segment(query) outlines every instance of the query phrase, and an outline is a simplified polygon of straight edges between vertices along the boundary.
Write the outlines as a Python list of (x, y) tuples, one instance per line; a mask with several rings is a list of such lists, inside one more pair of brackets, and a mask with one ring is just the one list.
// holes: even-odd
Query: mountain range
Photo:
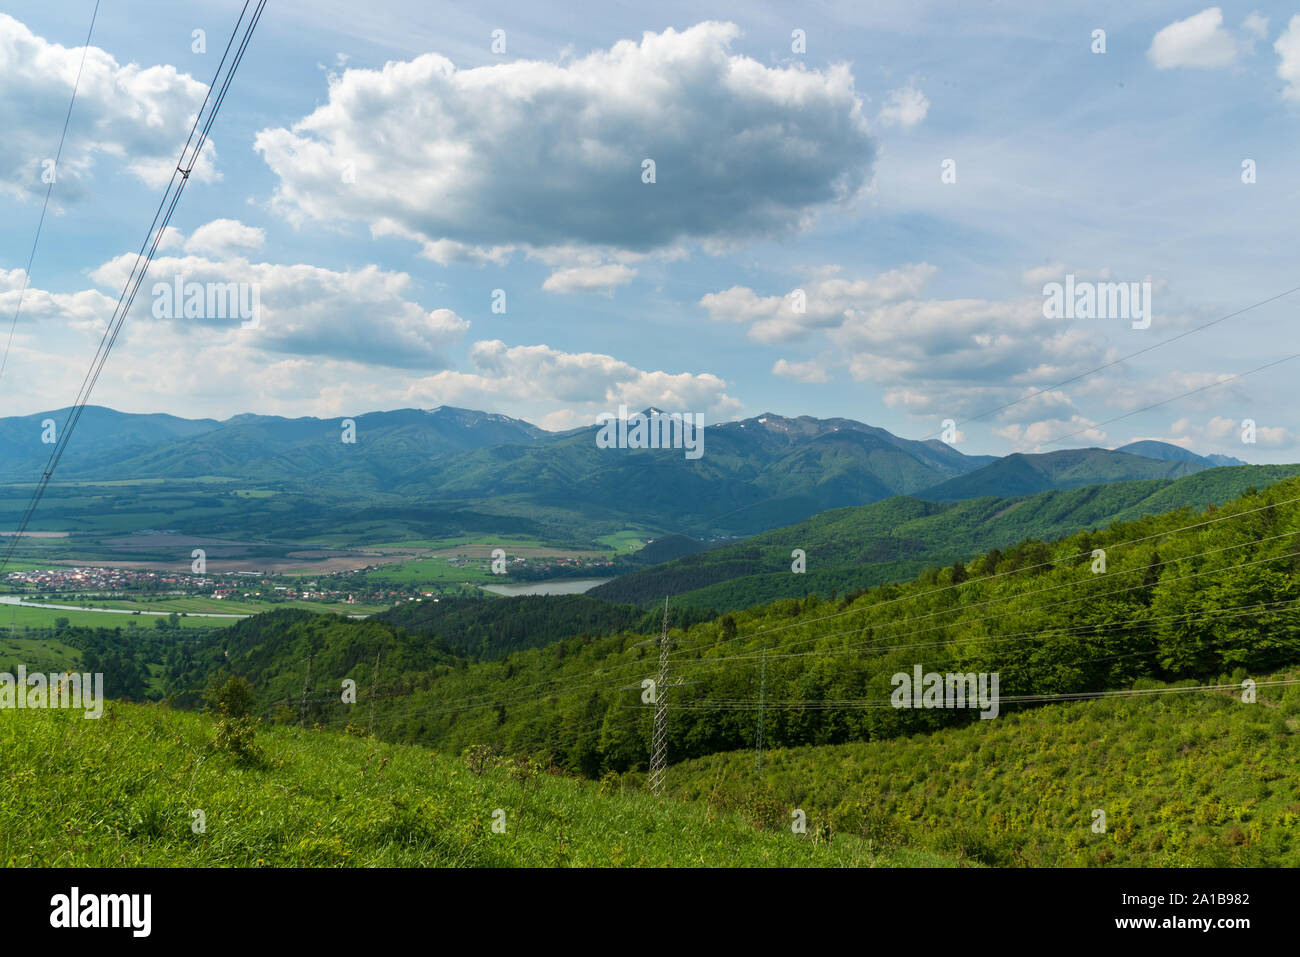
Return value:
[[(1013, 496), (1108, 482), (1176, 478), (1226, 463), (1159, 442), (1139, 442), (1119, 450), (1081, 449), (1004, 456), (968, 455), (938, 440), (914, 441), (847, 418), (784, 417), (773, 413), (707, 426), (702, 459), (687, 460), (680, 449), (601, 449), (596, 444), (597, 425), (553, 433), (508, 416), (446, 406), (367, 413), (349, 419), (295, 418), (242, 414), (222, 421), (127, 413), (87, 406), (54, 481), (98, 482), (219, 476), (305, 495), (373, 503), (375, 497), (449, 511), (469, 509), (510, 516), (546, 516), (559, 527), (628, 525), (707, 538), (747, 535), (799, 521), (829, 509), (867, 504), (903, 494), (941, 503), (988, 495)], [(43, 471), (51, 446), (42, 442), (51, 421), (61, 429), (68, 409), (0, 419), (0, 482), (29, 483)], [(355, 441), (348, 441), (347, 422), (354, 426)]]

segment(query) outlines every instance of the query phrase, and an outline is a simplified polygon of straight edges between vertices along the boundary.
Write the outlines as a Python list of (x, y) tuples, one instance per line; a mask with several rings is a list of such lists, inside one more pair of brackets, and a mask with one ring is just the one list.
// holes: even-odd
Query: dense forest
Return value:
[[(1244, 466), (1213, 469), (1182, 478), (1121, 482), (1016, 497), (986, 496), (947, 504), (902, 495), (871, 504), (825, 512), (806, 521), (639, 571), (633, 569), (587, 593), (612, 602), (651, 604), (672, 593), (676, 603), (698, 608), (730, 611), (787, 598), (842, 595), (866, 587), (911, 580), (927, 566), (944, 565), (1029, 539), (1053, 540), (1076, 532), (1161, 513), (1182, 506), (1197, 508), (1224, 504), (1250, 487), (1261, 487), (1300, 474), (1300, 466)], [(805, 552), (805, 573), (791, 574), (793, 549)]]
[[(836, 599), (790, 599), (673, 630), (672, 674), (687, 684), (667, 688), (669, 750), (674, 761), (752, 746), (762, 700), (767, 743), (776, 748), (880, 740), (980, 720), (972, 710), (891, 708), (892, 676), (921, 664), (927, 672), (999, 673), (1003, 715), (1034, 705), (1016, 698), (1126, 688), (1145, 678), (1172, 681), (1278, 668), (1300, 660), (1300, 630), (1294, 614), (1300, 561), (1300, 478), (1201, 512), (1186, 508), (1048, 542), (1031, 540), (941, 568), (931, 567), (908, 583), (882, 586)], [(416, 636), (385, 622), (279, 612), (245, 621), (227, 631), (229, 657), (210, 653), (209, 664), (249, 678), (263, 707), (279, 707), (281, 720), (298, 720), (305, 686), (308, 720), (328, 726), (368, 722), (367, 687), (375, 684), (375, 731), (386, 738), (452, 749), (487, 743), (505, 750), (550, 754), (560, 767), (590, 776), (644, 768), (652, 708), (643, 703), (641, 682), (657, 671), (657, 650), (644, 632), (573, 638), (477, 664), (456, 656), (439, 640)], [(345, 677), (362, 689), (355, 706), (340, 703), (338, 688)]]
[(168, 627), (165, 619), (157, 619), (164, 627), (151, 629), (71, 626), (66, 618), (58, 618), (51, 628), (27, 628), (21, 634), (22, 646), (16, 645), (19, 635), (13, 632), (6, 638), (0, 635), (0, 661), (18, 658), (18, 647), (24, 648), (20, 658), (29, 672), (76, 671), (80, 673), (103, 673), (104, 695), (109, 698), (140, 701), (160, 696), (152, 685), (153, 670), (161, 667), (164, 659), (177, 643), (192, 640), (193, 634), (182, 635), (180, 628)]
[[(650, 633), (662, 627), (662, 609), (646, 609), (632, 605), (618, 605), (581, 595), (555, 595), (551, 596), (518, 596), (493, 599), (478, 597), (455, 597), (402, 603), (388, 611), (372, 616), (370, 620), (386, 622), (416, 634), (433, 636), (458, 654), (479, 659), (499, 658), (511, 652), (550, 645), (562, 639), (627, 631)], [(670, 623), (681, 628), (713, 617), (693, 608), (670, 608)]]

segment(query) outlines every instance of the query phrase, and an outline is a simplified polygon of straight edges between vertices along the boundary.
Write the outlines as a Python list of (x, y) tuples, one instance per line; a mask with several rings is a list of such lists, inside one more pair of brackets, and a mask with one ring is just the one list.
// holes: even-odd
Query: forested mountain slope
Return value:
[[(1127, 482), (1042, 492), (1024, 498), (991, 496), (944, 504), (901, 495), (868, 505), (822, 513), (808, 520), (656, 566), (629, 572), (586, 593), (613, 602), (653, 604), (671, 593), (677, 604), (728, 611), (791, 597), (843, 595), (858, 589), (912, 578), (927, 565), (946, 564), (1032, 538), (1048, 540), (1181, 507), (1202, 508), (1227, 501), (1245, 492), (1299, 474), (1300, 466), (1245, 466), (1213, 469), (1182, 478)], [(805, 551), (805, 573), (792, 575), (792, 550)]]
[[(669, 753), (676, 761), (751, 746), (761, 699), (766, 710), (765, 735), (772, 748), (892, 738), (980, 720), (971, 709), (897, 709), (890, 706), (893, 674), (913, 671), (999, 673), (1002, 716), (1035, 704), (1018, 698), (1131, 687), (1135, 680), (1201, 678), (1242, 668), (1264, 672), (1300, 661), (1300, 627), (1294, 609), (1300, 594), (1300, 478), (1204, 511), (1183, 509), (1048, 543), (1031, 541), (840, 600), (785, 600), (673, 631), (671, 674), (689, 683), (670, 689)], [(640, 634), (570, 639), (489, 662), (469, 663), (385, 623), (303, 618), (279, 611), (232, 627), (229, 659), (210, 653), (208, 663), (249, 677), (266, 709), (287, 701), (285, 720), (298, 720), (296, 705), (312, 658), (308, 719), (329, 725), (358, 719), (338, 701), (339, 680), (350, 677), (363, 689), (375, 680), (374, 659), (379, 654), (375, 726), (382, 736), (456, 750), (482, 742), (510, 750), (548, 752), (564, 767), (590, 775), (645, 767), (651, 708), (643, 700), (643, 681), (657, 672), (657, 649)]]

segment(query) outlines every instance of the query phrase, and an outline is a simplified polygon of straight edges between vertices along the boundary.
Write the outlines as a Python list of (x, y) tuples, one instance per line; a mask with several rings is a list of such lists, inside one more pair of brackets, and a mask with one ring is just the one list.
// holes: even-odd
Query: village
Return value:
[(289, 579), (283, 585), (259, 572), (245, 572), (220, 575), (201, 575), (99, 566), (50, 567), (49, 568), (9, 572), (3, 580), (7, 591), (25, 596), (68, 599), (115, 598), (205, 597), (214, 599), (309, 600), (355, 603), (359, 600), (347, 590), (323, 588), (318, 582)]

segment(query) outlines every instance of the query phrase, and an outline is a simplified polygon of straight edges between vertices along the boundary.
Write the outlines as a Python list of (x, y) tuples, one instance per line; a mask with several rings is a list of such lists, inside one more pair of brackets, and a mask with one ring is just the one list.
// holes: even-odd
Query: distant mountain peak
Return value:
[(520, 426), (530, 429), (536, 428), (525, 420), (515, 418), (501, 413), (487, 412), (446, 405), (442, 405), (424, 410), (428, 416), (448, 419), (457, 423), (465, 428), (472, 428), (483, 423), (494, 423)]
[(1118, 447), (1115, 451), (1162, 461), (1182, 461), (1212, 464), (1216, 466), (1243, 465), (1248, 464), (1240, 459), (1217, 454), (1201, 455), (1173, 443), (1149, 439), (1136, 441)]

